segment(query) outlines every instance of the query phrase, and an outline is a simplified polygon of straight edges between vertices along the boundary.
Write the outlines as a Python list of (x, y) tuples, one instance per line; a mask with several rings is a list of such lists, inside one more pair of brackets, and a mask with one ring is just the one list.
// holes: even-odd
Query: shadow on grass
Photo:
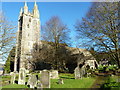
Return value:
[(19, 81), (15, 80), (15, 83), (18, 84), (18, 82)]
[(120, 88), (119, 83), (115, 82), (111, 82), (109, 83), (104, 83), (102, 86), (101, 84), (101, 88), (105, 88), (103, 89), (108, 88)]
[(76, 78), (70, 77), (59, 76), (61, 77), (59, 78), (68, 79), (74, 79)]

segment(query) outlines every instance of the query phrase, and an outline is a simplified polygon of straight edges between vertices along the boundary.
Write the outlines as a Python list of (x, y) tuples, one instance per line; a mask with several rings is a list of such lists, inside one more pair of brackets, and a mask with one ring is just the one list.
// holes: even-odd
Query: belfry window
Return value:
[(31, 22), (31, 18), (30, 17), (29, 22)]
[(29, 24), (27, 26), (29, 29)]

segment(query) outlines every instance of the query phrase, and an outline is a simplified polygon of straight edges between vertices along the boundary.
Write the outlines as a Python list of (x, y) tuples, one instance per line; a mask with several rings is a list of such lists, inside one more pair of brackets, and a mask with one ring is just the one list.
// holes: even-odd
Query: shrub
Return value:
[(108, 68), (109, 70), (113, 71), (117, 69), (117, 66), (115, 65), (109, 65)]

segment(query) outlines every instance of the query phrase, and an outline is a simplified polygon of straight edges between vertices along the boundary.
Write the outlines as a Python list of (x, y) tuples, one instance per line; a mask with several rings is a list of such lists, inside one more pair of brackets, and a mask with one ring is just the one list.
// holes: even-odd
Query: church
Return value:
[(25, 63), (27, 63), (26, 60), (32, 57), (30, 57), (30, 56), (32, 48), (33, 48), (34, 43), (35, 43), (39, 44), (40, 42), (39, 43), (40, 39), (39, 41), (40, 35), (40, 19), (38, 7), (35, 1), (34, 6), (34, 7), (32, 12), (29, 12), (28, 7), (26, 1), (23, 9), (21, 8), (18, 19), (18, 28), (17, 35), (16, 48), (16, 52), (14, 66), (14, 71), (18, 71), (20, 67), (21, 68), (25, 68)]
[[(24, 68), (29, 70), (30, 67), (28, 59), (32, 58), (31, 54), (32, 52), (32, 50), (34, 46), (34, 44), (40, 45), (43, 43), (40, 40), (40, 17), (38, 7), (35, 1), (34, 6), (34, 7), (32, 12), (29, 12), (28, 7), (26, 2), (25, 2), (23, 10), (22, 8), (21, 8), (18, 19), (18, 27), (17, 36), (16, 47), (15, 56), (14, 67), (14, 71), (19, 71), (20, 68)], [(79, 55), (79, 52), (82, 52), (84, 56), (85, 57), (89, 57), (91, 58), (87, 58), (86, 62), (90, 67), (91, 68), (95, 69), (95, 64), (97, 64), (98, 65), (95, 59), (90, 52), (84, 49), (81, 49), (69, 47), (66, 46), (65, 48), (72, 52), (71, 54), (73, 54), (70, 56), (74, 56), (77, 55), (78, 56), (77, 63), (79, 67), (79, 63), (80, 65), (82, 59), (81, 58)]]

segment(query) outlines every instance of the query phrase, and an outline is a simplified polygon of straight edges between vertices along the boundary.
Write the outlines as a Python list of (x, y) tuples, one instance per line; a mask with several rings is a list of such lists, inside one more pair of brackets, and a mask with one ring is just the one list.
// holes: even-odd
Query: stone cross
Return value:
[(18, 84), (20, 84), (25, 85), (26, 77), (26, 69), (24, 68), (20, 68), (19, 75)]
[(41, 73), (40, 81), (41, 81), (43, 89), (44, 88), (50, 88), (50, 72), (47, 70), (43, 70)]

